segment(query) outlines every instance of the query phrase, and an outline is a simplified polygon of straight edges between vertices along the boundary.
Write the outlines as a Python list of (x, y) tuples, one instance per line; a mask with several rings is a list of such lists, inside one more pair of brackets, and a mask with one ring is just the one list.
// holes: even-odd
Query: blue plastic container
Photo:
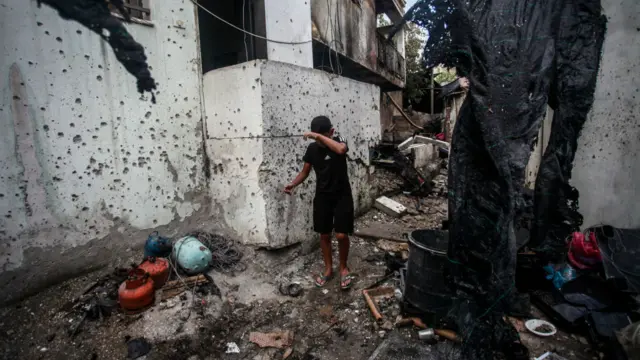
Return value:
[(173, 257), (184, 271), (191, 275), (202, 273), (208, 269), (212, 261), (212, 254), (210, 250), (195, 237), (187, 236), (177, 241), (173, 248)]
[(159, 258), (160, 257), (167, 257), (171, 254), (172, 248), (171, 241), (167, 238), (161, 237), (156, 230), (150, 234), (145, 244), (144, 249), (144, 258), (153, 257)]

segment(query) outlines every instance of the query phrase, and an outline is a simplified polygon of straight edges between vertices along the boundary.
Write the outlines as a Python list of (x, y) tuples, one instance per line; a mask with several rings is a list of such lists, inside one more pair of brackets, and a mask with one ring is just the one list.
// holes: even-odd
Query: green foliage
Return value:
[(385, 14), (379, 14), (377, 18), (377, 27), (382, 27), (386, 26), (391, 25), (390, 21), (383, 15)]
[(417, 103), (428, 91), (427, 89), (430, 85), (430, 73), (422, 64), (422, 53), (425, 43), (425, 37), (419, 27), (412, 23), (408, 23), (405, 29), (405, 49), (406, 71), (406, 83), (403, 95), (406, 100), (409, 104)]
[(435, 79), (436, 82), (442, 85), (447, 84), (452, 81), (454, 81), (457, 77), (455, 73), (451, 71), (446, 70), (436, 74)]

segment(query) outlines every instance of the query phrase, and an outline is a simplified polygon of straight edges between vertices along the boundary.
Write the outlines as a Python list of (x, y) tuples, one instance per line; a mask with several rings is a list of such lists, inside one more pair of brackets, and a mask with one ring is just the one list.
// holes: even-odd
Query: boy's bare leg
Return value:
[(345, 276), (349, 274), (349, 270), (347, 264), (349, 252), (350, 243), (348, 235), (343, 233), (336, 233), (336, 239), (338, 240), (339, 248), (339, 259), (340, 263), (339, 266), (340, 272), (340, 276)]
[(324, 264), (325, 265), (324, 276), (330, 276), (332, 273), (332, 253), (331, 238), (331, 234), (320, 234), (320, 244), (322, 252)]

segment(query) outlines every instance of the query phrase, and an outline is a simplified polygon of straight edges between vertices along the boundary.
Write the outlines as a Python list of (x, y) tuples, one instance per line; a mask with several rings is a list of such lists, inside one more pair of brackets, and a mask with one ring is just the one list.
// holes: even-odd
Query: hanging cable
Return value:
[(253, 33), (245, 30), (225, 20), (200, 4), (197, 0), (190, 0), (201, 9), (220, 21), (232, 27), (237, 30), (242, 32), (246, 34), (269, 42), (281, 44), (294, 45), (299, 45), (313, 42), (311, 40), (302, 41), (296, 42), (282, 41), (278, 40), (270, 39), (266, 37), (259, 35)]
[[(249, 61), (248, 57), (247, 40), (246, 42), (247, 37), (247, 33), (243, 33), (243, 37), (245, 52), (245, 61)], [(245, 10), (246, 0), (243, 0), (243, 2), (242, 7), (243, 5), (242, 12), (242, 27), (244, 31), (246, 29), (245, 24)]]

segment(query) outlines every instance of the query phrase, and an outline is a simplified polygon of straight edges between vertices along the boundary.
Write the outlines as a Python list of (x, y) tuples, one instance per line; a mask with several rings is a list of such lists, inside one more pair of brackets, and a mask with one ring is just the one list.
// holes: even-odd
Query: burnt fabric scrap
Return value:
[[(583, 108), (561, 117), (559, 122), (572, 122), (556, 125), (554, 119), (554, 131), (562, 132), (561, 138), (575, 144), (583, 120), (578, 120), (591, 105), (599, 59), (605, 23), (600, 13), (600, 0), (493, 0), (421, 0), (404, 17), (427, 29), (429, 36), (423, 53), (426, 68), (441, 64), (457, 68), (459, 75), (469, 78), (470, 87), (454, 130), (449, 167), (449, 201), (450, 235), (448, 257), (454, 266), (453, 273), (457, 299), (450, 315), (464, 341), (461, 355), (462, 359), (494, 359), (496, 351), (506, 353), (519, 338), (512, 326), (503, 321), (504, 314), (513, 311), (513, 306), (521, 303), (515, 291), (516, 240), (515, 229), (526, 202), (523, 197), (525, 170), (548, 103), (557, 99), (568, 107), (578, 96)], [(573, 158), (574, 145), (559, 150)], [(558, 168), (548, 168), (557, 177), (565, 176)]]
[(130, 21), (129, 13), (124, 9), (123, 0), (112, 0), (108, 2), (104, 0), (38, 0), (38, 4), (44, 3), (56, 10), (62, 18), (76, 21), (99, 35), (108, 42), (112, 48), (117, 59), (137, 80), (137, 88), (140, 93), (151, 92), (154, 104), (155, 98), (152, 91), (157, 87), (151, 75), (143, 46), (134, 40), (121, 21), (110, 12), (109, 3), (123, 16), (126, 21)]

